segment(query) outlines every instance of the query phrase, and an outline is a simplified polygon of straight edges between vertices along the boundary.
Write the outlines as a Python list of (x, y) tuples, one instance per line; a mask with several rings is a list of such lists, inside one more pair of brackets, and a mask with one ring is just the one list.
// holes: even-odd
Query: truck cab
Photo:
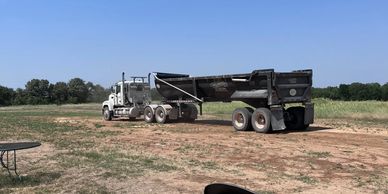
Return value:
[(133, 120), (142, 115), (145, 106), (151, 103), (149, 77), (133, 77), (129, 80), (125, 80), (123, 72), (122, 76), (122, 80), (117, 83), (111, 87), (111, 93), (108, 98), (108, 100), (104, 101), (102, 105), (102, 113), (105, 120), (110, 120), (116, 117), (125, 117)]

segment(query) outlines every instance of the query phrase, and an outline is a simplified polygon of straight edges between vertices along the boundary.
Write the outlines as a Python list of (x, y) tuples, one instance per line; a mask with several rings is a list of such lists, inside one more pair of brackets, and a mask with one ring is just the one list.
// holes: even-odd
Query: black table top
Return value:
[(13, 143), (0, 143), (0, 151), (4, 151), (19, 150), (32, 148), (37, 147), (41, 145), (41, 143), (37, 142), (17, 142)]

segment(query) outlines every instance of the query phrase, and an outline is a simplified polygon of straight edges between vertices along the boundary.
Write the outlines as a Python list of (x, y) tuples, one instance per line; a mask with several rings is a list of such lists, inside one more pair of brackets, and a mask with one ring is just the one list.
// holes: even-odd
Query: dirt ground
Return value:
[(155, 193), (160, 191), (164, 193), (201, 193), (205, 185), (216, 182), (236, 184), (260, 193), (377, 193), (388, 193), (388, 129), (384, 127), (372, 127), (356, 125), (347, 121), (335, 120), (319, 120), (306, 131), (292, 131), (274, 132), (270, 134), (263, 134), (252, 132), (234, 132), (230, 121), (209, 117), (202, 117), (194, 123), (171, 123), (163, 125), (152, 125), (144, 127), (144, 121), (135, 121), (134, 129), (130, 130), (117, 124), (129, 121), (117, 121), (107, 122), (97, 119), (66, 120), (69, 122), (77, 122), (86, 123), (92, 127), (98, 122), (102, 127), (95, 130), (103, 130), (122, 131), (121, 135), (104, 138), (103, 145), (118, 145), (123, 150), (135, 150), (142, 153), (169, 159), (179, 167), (177, 171), (161, 173), (152, 173), (136, 179), (129, 179), (123, 182), (111, 182), (107, 183), (109, 190), (117, 192), (144, 193)]
[[(263, 134), (252, 132), (235, 132), (230, 121), (212, 116), (200, 117), (195, 123), (170, 123), (162, 125), (156, 124), (149, 125), (140, 120), (134, 122), (119, 120), (107, 122), (97, 118), (71, 117), (56, 118), (56, 123), (65, 123), (73, 125), (85, 125), (97, 132), (112, 132), (111, 134), (98, 138), (98, 144), (93, 149), (100, 149), (113, 148), (123, 153), (135, 153), (164, 159), (176, 167), (170, 171), (151, 171), (135, 177), (118, 178), (106, 176), (95, 176), (98, 172), (83, 172), (83, 168), (72, 167), (63, 171), (60, 179), (64, 179), (68, 182), (62, 185), (62, 190), (77, 192), (77, 186), (72, 190), (72, 185), (81, 185), (91, 180), (102, 186), (109, 192), (126, 193), (202, 193), (205, 186), (211, 183), (228, 183), (235, 184), (259, 193), (388, 193), (388, 127), (383, 125), (371, 127), (354, 122), (339, 120), (328, 120), (320, 119), (306, 131), (285, 131)], [(34, 154), (48, 158), (54, 154), (66, 150), (57, 150), (48, 143), (23, 156), (25, 158), (33, 158)], [(53, 158), (44, 162), (55, 167), (57, 161)], [(20, 191), (28, 192), (28, 188)]]

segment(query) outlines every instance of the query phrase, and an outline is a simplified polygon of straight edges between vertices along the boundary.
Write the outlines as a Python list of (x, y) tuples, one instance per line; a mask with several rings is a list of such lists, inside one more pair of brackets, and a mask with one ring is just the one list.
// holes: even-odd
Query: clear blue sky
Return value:
[(355, 82), (388, 82), (388, 1), (360, 0), (324, 0), (320, 1), (302, 0), (263, 1), (253, 0), (142, 0), (135, 1), (124, 0), (0, 0), (0, 85), (15, 88), (19, 87), (24, 88), (25, 83), (33, 78), (47, 79), (51, 82), (64, 81), (77, 77), (100, 84), (106, 87), (120, 79), (121, 72), (125, 71), (129, 75), (144, 75), (152, 71), (187, 73), (194, 75), (213, 75), (229, 73), (243, 73), (262, 68), (274, 68), (278, 71), (312, 68), (314, 72), (314, 85), (318, 87)]

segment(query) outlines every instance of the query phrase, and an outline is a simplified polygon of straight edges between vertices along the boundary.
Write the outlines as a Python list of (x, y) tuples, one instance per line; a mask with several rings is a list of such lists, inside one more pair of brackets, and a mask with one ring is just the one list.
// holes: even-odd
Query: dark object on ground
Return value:
[(254, 192), (250, 191), (234, 185), (218, 183), (214, 183), (214, 184), (207, 185), (204, 190), (204, 194), (255, 194)]
[[(3, 168), (7, 169), (8, 172), (11, 177), (11, 172), (9, 171), (13, 170), (17, 176), (18, 178), (19, 176), (18, 172), (17, 174), (17, 169), (16, 152), (17, 150), (28, 149), (40, 146), (42, 144), (38, 142), (18, 142), (14, 143), (0, 143), (0, 161)], [(13, 167), (14, 168), (10, 167), (9, 155), (9, 152), (13, 152)], [(6, 157), (6, 158), (4, 157), (5, 155)], [(3, 160), (6, 159), (6, 161)]]

